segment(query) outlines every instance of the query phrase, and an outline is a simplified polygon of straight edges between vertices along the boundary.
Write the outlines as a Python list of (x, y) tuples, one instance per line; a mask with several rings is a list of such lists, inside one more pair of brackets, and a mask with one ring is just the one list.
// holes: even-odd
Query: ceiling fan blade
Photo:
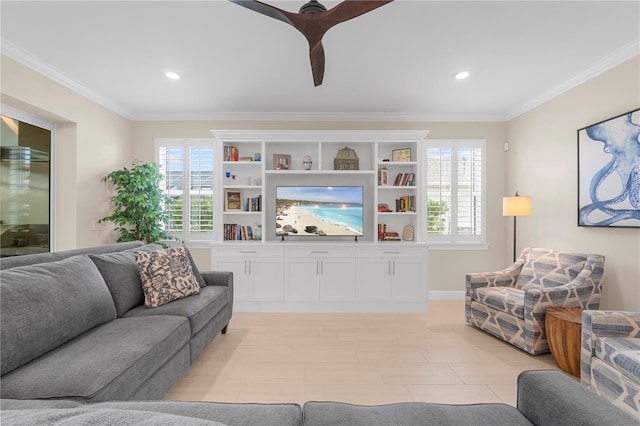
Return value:
[(321, 40), (319, 40), (313, 44), (310, 43), (310, 59), (312, 71), (314, 82), (314, 86), (318, 86), (322, 84), (323, 80), (324, 73), (325, 67), (325, 58), (324, 49)]
[(231, 2), (238, 5), (270, 17), (281, 21), (294, 26), (292, 19), (295, 20), (295, 18), (298, 14), (282, 10), (274, 6), (261, 2), (257, 0), (228, 0)]
[(325, 22), (325, 30), (337, 24), (354, 18), (394, 1), (392, 0), (345, 0), (334, 7), (322, 13), (322, 18)]

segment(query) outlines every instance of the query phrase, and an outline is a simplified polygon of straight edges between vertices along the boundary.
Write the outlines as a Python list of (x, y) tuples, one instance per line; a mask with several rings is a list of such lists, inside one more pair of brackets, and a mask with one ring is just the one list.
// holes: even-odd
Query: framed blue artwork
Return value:
[(593, 227), (640, 227), (640, 109), (634, 110), (578, 130), (578, 225)]

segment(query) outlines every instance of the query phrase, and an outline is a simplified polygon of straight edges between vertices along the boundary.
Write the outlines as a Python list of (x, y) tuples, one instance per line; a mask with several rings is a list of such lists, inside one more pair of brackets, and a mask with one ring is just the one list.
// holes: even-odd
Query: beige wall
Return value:
[(57, 128), (54, 149), (54, 236), (53, 245), (56, 250), (96, 245), (115, 240), (110, 232), (93, 230), (95, 223), (108, 212), (108, 196), (105, 183), (100, 180), (109, 172), (130, 164), (132, 156), (131, 135), (133, 125), (130, 121), (65, 87), (20, 64), (2, 54), (1, 69), (1, 94), (0, 101), (4, 104), (55, 124)]
[[(638, 58), (609, 71), (506, 123), (400, 122), (242, 122), (200, 121), (132, 122), (2, 55), (1, 102), (56, 124), (55, 173), (55, 246), (57, 250), (114, 242), (117, 236), (112, 232), (92, 230), (95, 222), (110, 211), (108, 189), (101, 179), (110, 171), (130, 164), (133, 159), (154, 161), (154, 138), (211, 138), (210, 129), (414, 129), (428, 129), (430, 138), (483, 138), (487, 140), (487, 240), (490, 249), (483, 251), (431, 251), (429, 282), (431, 291), (463, 291), (465, 272), (495, 270), (507, 265), (511, 258), (511, 220), (501, 216), (501, 198), (518, 190), (534, 199), (533, 216), (518, 220), (518, 250), (527, 245), (603, 253), (607, 258), (603, 307), (640, 310), (640, 229), (577, 228), (576, 223), (577, 188), (576, 129), (638, 107), (640, 103)], [(193, 253), (200, 268), (206, 269), (211, 265), (207, 250), (199, 249)], [(508, 152), (503, 151), (503, 143), (508, 140), (511, 146)]]
[[(400, 129), (415, 130), (426, 129), (430, 131), (428, 138), (436, 139), (449, 138), (481, 138), (487, 140), (487, 226), (489, 250), (469, 251), (431, 251), (429, 265), (429, 291), (464, 291), (464, 276), (466, 272), (481, 271), (501, 269), (508, 264), (510, 250), (502, 244), (506, 239), (506, 219), (501, 216), (501, 202), (505, 191), (506, 157), (503, 147), (506, 137), (506, 123), (467, 123), (427, 122), (399, 123), (385, 122), (381, 123), (367, 122), (248, 122), (192, 121), (168, 122), (134, 122), (134, 157), (146, 161), (154, 161), (154, 142), (156, 138), (212, 138), (211, 129), (224, 130), (238, 129), (249, 130), (323, 130), (327, 129), (348, 130), (367, 130)], [(204, 250), (193, 250), (199, 268), (206, 269), (212, 265)]]
[(577, 226), (577, 130), (606, 119), (640, 107), (640, 57), (636, 57), (510, 121), (508, 125), (508, 140), (511, 148), (507, 155), (507, 179), (509, 193), (519, 189), (521, 195), (530, 195), (533, 199), (532, 216), (518, 219), (518, 246), (546, 247), (602, 254), (606, 256), (605, 275), (603, 287), (602, 307), (606, 309), (640, 310), (640, 229), (587, 228)]

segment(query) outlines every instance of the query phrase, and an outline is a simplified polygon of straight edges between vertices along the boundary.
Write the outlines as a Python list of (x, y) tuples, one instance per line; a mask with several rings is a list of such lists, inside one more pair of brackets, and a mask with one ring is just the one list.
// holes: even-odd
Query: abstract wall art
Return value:
[(578, 225), (594, 227), (640, 227), (640, 108), (578, 130)]

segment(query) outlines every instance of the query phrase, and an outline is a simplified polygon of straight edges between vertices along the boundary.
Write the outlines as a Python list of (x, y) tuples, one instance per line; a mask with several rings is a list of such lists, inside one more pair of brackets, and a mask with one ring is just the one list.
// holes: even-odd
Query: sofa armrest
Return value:
[(472, 290), (483, 287), (513, 287), (517, 280), (525, 260), (518, 259), (518, 261), (507, 268), (499, 271), (493, 272), (467, 273), (465, 281), (466, 290), (469, 295)]
[(623, 337), (640, 338), (640, 312), (618, 311), (606, 310), (585, 310), (583, 313), (583, 330), (588, 329), (592, 335), (604, 337), (610, 336), (615, 337)]
[(201, 274), (204, 279), (207, 286), (212, 285), (233, 287), (233, 273), (226, 271), (208, 271), (206, 272), (202, 272)]
[(591, 387), (591, 359), (595, 353), (595, 343), (597, 337), (625, 337), (640, 338), (640, 312), (593, 310), (585, 310), (582, 314), (582, 331), (581, 354), (581, 381), (586, 387)]
[(637, 420), (605, 399), (590, 391), (572, 378), (557, 370), (549, 370), (545, 371), (523, 371), (517, 378), (517, 408), (532, 424), (549, 426), (580, 425), (584, 426), (593, 425), (612, 425), (623, 426), (639, 425)]

